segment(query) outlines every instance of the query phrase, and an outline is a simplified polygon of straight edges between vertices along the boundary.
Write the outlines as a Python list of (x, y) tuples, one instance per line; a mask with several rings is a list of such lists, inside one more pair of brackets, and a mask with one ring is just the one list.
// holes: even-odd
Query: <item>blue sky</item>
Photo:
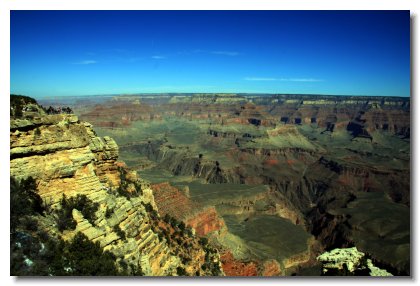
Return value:
[(73, 11), (11, 11), (11, 92), (35, 97), (131, 93), (188, 92), (310, 93), (325, 94), (410, 96), (410, 16), (409, 11)]

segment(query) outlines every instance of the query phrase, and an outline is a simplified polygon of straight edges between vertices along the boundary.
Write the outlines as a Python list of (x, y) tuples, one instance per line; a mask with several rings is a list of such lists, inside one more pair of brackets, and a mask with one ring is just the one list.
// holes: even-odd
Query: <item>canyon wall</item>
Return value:
[[(176, 227), (170, 226), (160, 218), (153, 194), (147, 183), (140, 179), (135, 172), (131, 172), (118, 160), (118, 146), (110, 137), (98, 138), (89, 123), (79, 121), (75, 115), (40, 115), (31, 118), (12, 119), (10, 125), (10, 176), (18, 180), (30, 177), (35, 179), (38, 192), (46, 208), (51, 210), (50, 214), (38, 217), (39, 223), (51, 237), (60, 237), (68, 241), (80, 232), (87, 236), (89, 240), (99, 243), (102, 248), (111, 252), (117, 257), (116, 265), (126, 264), (140, 266), (145, 275), (179, 275), (179, 268), (184, 269), (186, 275), (222, 275), (223, 272), (211, 272), (204, 265), (208, 259), (218, 268), (219, 262), (217, 251), (209, 254), (195, 235), (185, 233)], [(99, 206), (95, 221), (89, 221), (78, 209), (73, 209), (72, 215), (77, 224), (74, 230), (59, 231), (55, 222), (52, 210), (61, 208), (60, 201), (63, 197), (71, 198), (79, 195), (84, 195)], [(126, 196), (120, 194), (121, 191), (126, 192)]]

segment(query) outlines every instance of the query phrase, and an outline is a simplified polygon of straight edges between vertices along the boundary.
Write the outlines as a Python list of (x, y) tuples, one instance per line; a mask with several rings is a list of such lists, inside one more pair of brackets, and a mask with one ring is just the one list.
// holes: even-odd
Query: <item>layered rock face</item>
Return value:
[(109, 128), (125, 128), (135, 121), (142, 120), (159, 120), (166, 116), (173, 116), (186, 118), (191, 120), (210, 119), (214, 122), (222, 124), (237, 124), (261, 126), (274, 126), (279, 123), (302, 125), (303, 124), (315, 124), (332, 131), (336, 128), (345, 129), (349, 123), (358, 117), (360, 110), (364, 113), (363, 124), (367, 132), (371, 132), (375, 130), (382, 130), (408, 137), (410, 133), (410, 100), (406, 98), (390, 97), (341, 96), (303, 95), (248, 95), (226, 94), (186, 94), (184, 95), (145, 95), (122, 97), (116, 97), (104, 106), (98, 105), (82, 113), (82, 118), (99, 126)]
[(211, 232), (221, 230), (226, 227), (223, 219), (219, 216), (214, 207), (202, 205), (189, 199), (186, 194), (185, 194), (176, 188), (167, 183), (162, 183), (160, 184), (156, 184), (151, 186), (154, 191), (155, 200), (160, 212), (163, 216), (167, 214), (179, 220), (183, 221), (194, 229), (199, 236), (205, 236)]
[[(10, 175), (18, 180), (32, 176), (36, 180), (38, 192), (47, 208), (60, 208), (60, 201), (64, 194), (67, 198), (79, 195), (85, 195), (91, 200), (99, 205), (95, 221), (88, 221), (79, 210), (73, 209), (72, 215), (77, 224), (75, 230), (64, 230), (61, 234), (57, 227), (51, 214), (39, 219), (40, 223), (49, 235), (71, 239), (78, 232), (85, 234), (91, 241), (100, 243), (104, 250), (108, 250), (117, 257), (117, 265), (122, 264), (140, 266), (145, 275), (178, 275), (180, 267), (188, 275), (218, 275), (203, 266), (206, 259), (218, 264), (218, 253), (208, 253), (198, 241), (198, 237), (185, 235), (178, 229), (170, 226), (160, 218), (153, 194), (147, 183), (138, 178), (137, 174), (126, 169), (122, 163), (118, 162), (118, 147), (114, 140), (108, 137), (100, 138), (96, 136), (90, 123), (80, 122), (75, 115), (58, 115), (41, 115), (37, 117), (11, 120), (10, 129)], [(119, 194), (124, 182), (124, 191), (137, 195), (126, 197)]]
[[(118, 106), (118, 127), (98, 129), (102, 134), (110, 134), (119, 142), (123, 142), (121, 153), (132, 158), (134, 163), (142, 166), (138, 171), (160, 176), (160, 182), (167, 180), (178, 186), (180, 181), (196, 180), (203, 183), (202, 194), (208, 193), (207, 184), (218, 185), (222, 188), (227, 184), (256, 185), (268, 185), (270, 193), (244, 200), (238, 193), (231, 200), (218, 193), (221, 202), (211, 202), (216, 208), (215, 216), (211, 207), (201, 214), (192, 202), (198, 199), (164, 186), (165, 192), (155, 196), (159, 209), (196, 227), (197, 233), (208, 234), (220, 227), (209, 223), (218, 215), (246, 214), (247, 216), (265, 214), (286, 218), (296, 225), (303, 225), (306, 231), (314, 235), (320, 245), (316, 252), (334, 248), (356, 246), (371, 257), (387, 266), (393, 274), (408, 275), (409, 267), (410, 145), (410, 98), (303, 95), (244, 95), (228, 96), (189, 95), (134, 96), (123, 100), (128, 112), (138, 98), (145, 109), (136, 123), (130, 120), (131, 126), (122, 124), (121, 110), (125, 108), (121, 101), (105, 102), (102, 107), (112, 113), (112, 106)], [(314, 254), (304, 253), (292, 257), (283, 263), (291, 267), (299, 265)], [(91, 119), (99, 123), (110, 116), (103, 113), (97, 118), (92, 114)], [(140, 128), (149, 125), (147, 132), (141, 132)], [(147, 165), (141, 165), (145, 158), (149, 160)], [(186, 206), (181, 209), (175, 206)]]
[(73, 115), (51, 115), (38, 118), (32, 121), (24, 120), (15, 120), (11, 122), (10, 146), (11, 162), (11, 176), (20, 179), (31, 176), (37, 179), (39, 193), (43, 199), (52, 204), (57, 203), (63, 195), (72, 196), (78, 194), (88, 194), (92, 196), (106, 187), (119, 185), (119, 174), (116, 163), (118, 155), (118, 146), (109, 136), (102, 139), (96, 136), (90, 124), (78, 122), (78, 118)]
[(87, 121), (91, 122), (97, 126), (108, 128), (119, 128), (130, 125), (133, 121), (144, 120), (158, 119), (160, 115), (154, 115), (154, 114), (150, 106), (142, 104), (137, 99), (132, 102), (127, 102), (123, 100), (116, 100), (112, 102), (112, 106), (108, 107), (99, 105), (96, 106), (91, 110), (83, 115), (83, 119)]

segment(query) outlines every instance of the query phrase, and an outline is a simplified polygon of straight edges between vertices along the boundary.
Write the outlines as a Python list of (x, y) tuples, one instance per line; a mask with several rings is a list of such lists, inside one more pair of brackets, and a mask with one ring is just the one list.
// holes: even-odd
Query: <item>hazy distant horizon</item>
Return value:
[(384, 96), (410, 97), (410, 11), (183, 11), (33, 11), (13, 10), (11, 14), (11, 56), (10, 60), (11, 92), (35, 97), (46, 96), (71, 96), (92, 94), (177, 93), (268, 93), (306, 94)]
[[(210, 95), (225, 94), (235, 94), (240, 96), (255, 95), (266, 95), (268, 96), (281, 95), (294, 96), (292, 95), (301, 96), (299, 95), (308, 96), (329, 96), (333, 97), (337, 96), (350, 97), (392, 97), (411, 98), (411, 96), (403, 96), (381, 95), (368, 95), (336, 94), (324, 94), (302, 93), (255, 93), (251, 92), (247, 93), (221, 92), (158, 92), (156, 93), (128, 93), (106, 94), (98, 94), (76, 95), (60, 95), (38, 96), (31, 96), (36, 99), (66, 98), (79, 97), (104, 97), (127, 96), (148, 96), (157, 95), (155, 96), (164, 95), (183, 95), (206, 94)], [(30, 95), (24, 94), (17, 94), (22, 95), (30, 96)], [(16, 94), (15, 92), (10, 94)]]

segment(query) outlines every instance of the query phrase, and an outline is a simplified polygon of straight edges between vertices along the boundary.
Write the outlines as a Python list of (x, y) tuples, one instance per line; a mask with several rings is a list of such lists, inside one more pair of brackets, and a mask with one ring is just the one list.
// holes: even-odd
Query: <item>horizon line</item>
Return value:
[[(293, 95), (316, 96), (334, 96), (357, 97), (390, 97), (407, 98), (411, 98), (411, 93), (409, 96), (395, 95), (374, 95), (352, 94), (334, 94), (312, 93), (283, 93), (275, 92), (277, 93), (261, 92), (237, 92), (239, 93), (233, 92), (137, 92), (135, 93), (125, 93), (103, 94), (96, 94), (74, 95), (61, 95), (39, 96), (30, 96), (32, 97), (41, 99), (44, 98), (70, 97), (83, 97), (106, 96), (126, 96), (151, 95), (155, 95), (174, 94), (172, 95), (181, 94), (193, 95), (196, 94), (202, 94), (215, 95), (219, 94), (252, 95)], [(14, 94), (18, 95), (18, 93), (9, 93)]]

